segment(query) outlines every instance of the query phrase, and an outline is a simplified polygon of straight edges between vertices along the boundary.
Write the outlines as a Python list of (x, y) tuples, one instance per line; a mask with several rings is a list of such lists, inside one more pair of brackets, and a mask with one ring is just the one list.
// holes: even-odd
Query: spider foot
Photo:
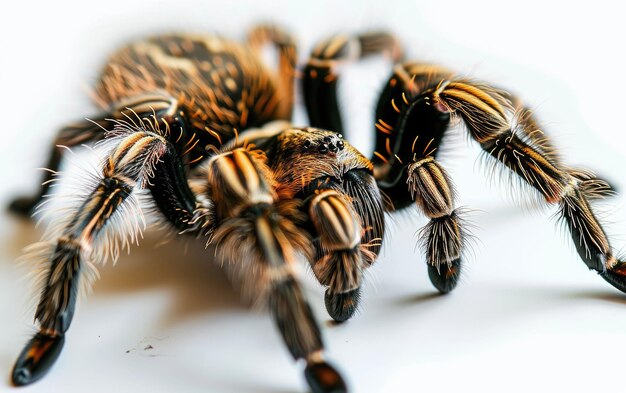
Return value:
[(30, 218), (35, 208), (39, 202), (39, 198), (27, 197), (18, 197), (11, 202), (8, 207), (8, 210), (15, 214), (23, 217)]
[(313, 393), (345, 393), (348, 391), (345, 383), (339, 372), (327, 363), (323, 361), (322, 362), (310, 363), (307, 366), (304, 373), (307, 381)]
[(610, 268), (603, 272), (599, 273), (602, 278), (616, 288), (625, 293), (626, 293), (626, 262), (622, 262), (620, 261), (614, 266)]
[(49, 336), (38, 332), (27, 344), (19, 356), (14, 367), (12, 375), (12, 381), (15, 386), (23, 386), (35, 382), (47, 373), (55, 362), (61, 352), (65, 339), (63, 335)]
[(459, 258), (453, 260), (450, 265), (445, 264), (441, 265), (439, 269), (435, 266), (428, 264), (428, 272), (431, 282), (442, 294), (446, 294), (452, 291), (456, 286), (460, 278), (461, 266), (461, 259)]
[(347, 292), (339, 293), (331, 293), (329, 289), (326, 290), (325, 295), (325, 303), (327, 311), (334, 320), (338, 322), (343, 322), (351, 318), (356, 310), (360, 299), (360, 286), (355, 289)]

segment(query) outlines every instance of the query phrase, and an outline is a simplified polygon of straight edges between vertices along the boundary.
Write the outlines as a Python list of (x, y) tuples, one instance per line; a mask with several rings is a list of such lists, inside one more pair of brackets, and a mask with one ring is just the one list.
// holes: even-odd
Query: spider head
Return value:
[(342, 135), (335, 132), (309, 128), (305, 130), (308, 135), (304, 136), (302, 143), (302, 148), (311, 152), (317, 152), (323, 154), (335, 154), (345, 148), (345, 143)]

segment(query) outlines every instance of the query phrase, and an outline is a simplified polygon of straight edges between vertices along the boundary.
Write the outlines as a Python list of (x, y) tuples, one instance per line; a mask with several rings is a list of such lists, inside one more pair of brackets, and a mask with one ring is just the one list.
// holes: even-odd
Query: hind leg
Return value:
[(24, 216), (29, 216), (33, 213), (34, 209), (48, 192), (51, 185), (54, 174), (58, 171), (64, 151), (63, 146), (70, 147), (86, 143), (94, 142), (104, 137), (104, 133), (98, 125), (106, 122), (102, 117), (95, 124), (85, 120), (74, 124), (69, 125), (61, 129), (54, 141), (46, 165), (40, 188), (32, 195), (19, 197), (13, 200), (8, 207), (11, 212)]
[(176, 102), (170, 98), (157, 95), (147, 95), (134, 98), (121, 102), (108, 112), (91, 119), (83, 120), (67, 125), (60, 130), (53, 143), (46, 165), (40, 188), (32, 195), (18, 197), (9, 204), (9, 210), (19, 215), (28, 217), (32, 214), (35, 208), (49, 191), (55, 174), (58, 170), (62, 160), (65, 147), (72, 147), (96, 142), (104, 138), (107, 131), (111, 131), (117, 122), (132, 118), (136, 119), (157, 117), (161, 118), (174, 115), (177, 107)]
[(443, 82), (431, 95), (431, 99), (440, 110), (456, 112), (465, 123), (472, 138), (476, 140), (487, 154), (519, 176), (523, 181), (532, 187), (550, 204), (557, 204), (560, 209), (560, 214), (568, 229), (580, 257), (589, 269), (596, 271), (607, 281), (621, 291), (626, 292), (626, 261), (617, 257), (602, 226), (594, 213), (590, 201), (603, 197), (612, 192), (611, 187), (601, 180), (583, 175), (564, 166), (551, 147), (540, 139), (528, 137), (536, 123), (530, 114), (524, 111), (512, 113), (510, 103), (498, 92), (486, 85), (460, 79)]

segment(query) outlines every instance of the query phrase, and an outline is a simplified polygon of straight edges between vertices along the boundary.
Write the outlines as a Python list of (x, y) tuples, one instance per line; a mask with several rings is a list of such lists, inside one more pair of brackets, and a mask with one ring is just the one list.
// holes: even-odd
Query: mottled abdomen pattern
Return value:
[(155, 37), (128, 45), (113, 55), (109, 60), (96, 87), (96, 101), (106, 109), (130, 99), (148, 94), (167, 96), (177, 101), (178, 107), (186, 116), (190, 126), (203, 143), (218, 145), (234, 137), (234, 130), (238, 131), (263, 124), (271, 120), (285, 118), (287, 110), (280, 106), (281, 93), (277, 86), (275, 74), (268, 69), (256, 53), (244, 45), (215, 36), (189, 35), (169, 35)]

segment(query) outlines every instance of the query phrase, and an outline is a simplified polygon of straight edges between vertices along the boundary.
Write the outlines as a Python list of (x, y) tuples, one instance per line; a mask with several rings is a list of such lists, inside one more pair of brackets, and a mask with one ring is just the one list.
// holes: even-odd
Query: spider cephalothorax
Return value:
[[(150, 38), (125, 47), (110, 59), (94, 92), (103, 114), (62, 128), (52, 151), (47, 175), (38, 196), (15, 200), (11, 206), (15, 212), (30, 213), (47, 191), (64, 149), (60, 148), (102, 140), (108, 151), (98, 177), (65, 220), (56, 221), (41, 242), (31, 247), (32, 254), (42, 265), (42, 290), (35, 317), (41, 328), (19, 356), (12, 376), (16, 385), (34, 382), (47, 371), (59, 355), (74, 312), (79, 285), (94, 277), (92, 267), (135, 239), (141, 227), (134, 193), (147, 188), (160, 214), (178, 234), (192, 234), (213, 245), (241, 279), (245, 293), (267, 305), (292, 356), (306, 361), (305, 377), (314, 392), (342, 392), (348, 390), (339, 373), (325, 361), (320, 330), (298, 284), (297, 260), (306, 259), (319, 282), (326, 287), (325, 303), (329, 315), (338, 322), (350, 319), (358, 305), (363, 272), (376, 261), (384, 234), (384, 212), (416, 204), (431, 221), (419, 232), (427, 257), (429, 278), (442, 294), (457, 286), (466, 236), (463, 212), (455, 207), (455, 193), (450, 177), (437, 160), (439, 148), (452, 119), (460, 119), (488, 156), (504, 164), (549, 203), (558, 205), (583, 261), (619, 290), (626, 290), (626, 264), (615, 255), (588, 202), (612, 194), (609, 184), (590, 173), (565, 166), (529, 111), (516, 98), (482, 83), (459, 77), (440, 67), (416, 63), (398, 64), (383, 89), (376, 107), (376, 151), (370, 161), (344, 139), (337, 101), (337, 63), (387, 51), (396, 61), (402, 56), (397, 41), (387, 33), (370, 33), (354, 36), (337, 35), (319, 43), (302, 72), (303, 92), (311, 127), (300, 128), (289, 125), (294, 102), (295, 48), (291, 37), (275, 27), (262, 26), (253, 30), (246, 46), (216, 36), (183, 34)], [(260, 47), (272, 42), (279, 51), (278, 71), (270, 71), (260, 58)]]

